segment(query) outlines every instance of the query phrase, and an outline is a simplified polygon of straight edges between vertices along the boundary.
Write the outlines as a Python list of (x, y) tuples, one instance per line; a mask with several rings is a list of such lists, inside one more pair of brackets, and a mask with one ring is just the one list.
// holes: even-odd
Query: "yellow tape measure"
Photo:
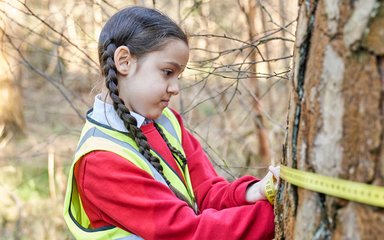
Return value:
[(384, 187), (377, 186), (356, 182), (330, 177), (325, 176), (313, 173), (303, 171), (284, 166), (280, 166), (280, 177), (286, 181), (294, 185), (310, 190), (341, 198), (366, 204), (380, 207), (384, 207)]
[(264, 192), (267, 199), (272, 205), (274, 204), (275, 194), (275, 187), (274, 178), (273, 176), (266, 182)]

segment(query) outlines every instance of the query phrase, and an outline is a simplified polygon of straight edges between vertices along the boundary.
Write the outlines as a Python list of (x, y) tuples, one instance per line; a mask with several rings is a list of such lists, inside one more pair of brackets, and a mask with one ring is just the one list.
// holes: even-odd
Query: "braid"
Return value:
[[(103, 69), (103, 73), (106, 79), (106, 86), (109, 90), (110, 96), (113, 102), (114, 109), (115, 109), (118, 115), (123, 121), (124, 125), (128, 131), (128, 136), (132, 138), (135, 142), (139, 148), (139, 151), (162, 176), (170, 188), (175, 194), (178, 198), (186, 202), (189, 206), (193, 208), (189, 202), (182, 193), (172, 186), (168, 179), (165, 176), (163, 172), (163, 168), (160, 163), (160, 160), (150, 152), (151, 149), (146, 137), (143, 133), (140, 128), (137, 127), (137, 122), (135, 118), (130, 114), (129, 109), (125, 105), (123, 100), (119, 96), (118, 86), (117, 72), (113, 57), (116, 47), (112, 40), (107, 40), (104, 44), (104, 51), (102, 55)], [(167, 140), (166, 141), (167, 145), (171, 146)], [(161, 136), (165, 139), (163, 134), (161, 131)]]
[(157, 123), (155, 121), (155, 127), (158, 131), (163, 139), (166, 143), (168, 147), (171, 151), (174, 157), (176, 157), (176, 156), (181, 160), (183, 165), (182, 167), (184, 168), (184, 167), (187, 163), (187, 161), (184, 155), (177, 149), (170, 144), (163, 131)]
[[(178, 156), (180, 160), (181, 158), (182, 164), (183, 171), (187, 163), (187, 161), (185, 157), (179, 150), (172, 146), (166, 137), (163, 131), (160, 127), (155, 121), (154, 124), (154, 125), (157, 130), (163, 139), (166, 143), (168, 147), (171, 151), (176, 161), (177, 158)], [(195, 210), (196, 214), (199, 211), (192, 206), (191, 206), (189, 202), (185, 200), (190, 206), (191, 207)], [(183, 195), (180, 196), (184, 199), (185, 199)]]
[(112, 99), (114, 108), (121, 119), (122, 119), (124, 124), (128, 131), (128, 135), (135, 141), (139, 148), (139, 151), (151, 164), (165, 179), (168, 185), (169, 182), (164, 176), (162, 167), (158, 158), (152, 155), (150, 151), (150, 147), (145, 136), (140, 129), (136, 126), (137, 122), (135, 118), (131, 115), (128, 109), (125, 105), (123, 100), (119, 96), (119, 92), (117, 86), (118, 82), (116, 72), (116, 67), (112, 56), (116, 50), (116, 46), (111, 39), (104, 44), (105, 51), (102, 56), (105, 64), (104, 65), (103, 70), (106, 77), (106, 85), (109, 90), (111, 99)]

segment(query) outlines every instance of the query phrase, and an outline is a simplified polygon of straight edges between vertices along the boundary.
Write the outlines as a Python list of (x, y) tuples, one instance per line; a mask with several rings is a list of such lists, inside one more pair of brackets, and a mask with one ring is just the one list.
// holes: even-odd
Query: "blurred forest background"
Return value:
[(286, 118), (291, 85), (289, 81), (297, 15), (297, 0), (169, 0), (165, 1), (89, 0), (0, 0), (0, 33), (1, 39), (0, 74), (0, 239), (71, 239), (62, 216), (62, 207), (68, 168), (71, 163), (86, 111), (90, 108), (99, 85), (103, 84), (99, 71), (97, 55), (97, 39), (104, 22), (117, 10), (130, 5), (139, 5), (157, 8), (175, 20), (190, 36), (191, 55), (189, 64), (181, 79), (181, 92), (170, 105), (183, 115), (186, 125), (200, 140), (219, 173), (230, 180), (245, 174), (264, 175), (269, 164), (277, 162), (281, 158), (286, 126)]

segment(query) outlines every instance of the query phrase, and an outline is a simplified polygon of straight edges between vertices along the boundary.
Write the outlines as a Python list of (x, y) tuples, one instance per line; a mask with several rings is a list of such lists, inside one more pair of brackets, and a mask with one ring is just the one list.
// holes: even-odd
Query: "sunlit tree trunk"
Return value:
[[(252, 107), (256, 115), (254, 119), (255, 119), (256, 132), (259, 146), (259, 153), (262, 163), (270, 163), (271, 151), (269, 142), (268, 137), (268, 132), (265, 126), (265, 118), (262, 114), (260, 102), (255, 100)], [(251, 41), (255, 38), (257, 34), (256, 21), (256, 12), (257, 8), (256, 1), (251, 0), (245, 1), (239, 1), (238, 2), (245, 16), (248, 27), (248, 32), (249, 40)], [(257, 64), (254, 64), (249, 77), (249, 86), (252, 90), (257, 98), (260, 96), (260, 90), (257, 78), (256, 77), (258, 71)], [(253, 49), (249, 56), (249, 60), (252, 62), (256, 62), (259, 53), (259, 49)], [(252, 166), (253, 164), (247, 160), (246, 167)]]
[[(297, 5), (297, 1), (291, 1), (287, 2), (287, 0), (280, 0), (278, 1), (280, 22), (281, 26), (286, 26), (287, 22), (287, 18), (290, 16), (286, 6), (288, 6), (285, 4), (292, 4), (292, 2), (295, 2)], [(291, 54), (291, 50), (286, 41), (285, 43), (284, 41), (283, 46), (280, 50), (279, 48), (280, 56), (286, 56)], [(287, 31), (282, 31), (282, 37), (284, 37), (284, 38), (288, 36)]]
[[(17, 55), (9, 42), (13, 40), (7, 35), (6, 31), (12, 30), (10, 27), (9, 19), (0, 13), (0, 34), (1, 38), (0, 43), (1, 48), (0, 51), (0, 149), (4, 148), (9, 141), (16, 135), (21, 133), (24, 127), (24, 120), (22, 108), (22, 101), (20, 85), (21, 79), (20, 65), (15, 57)], [(1, 12), (12, 12), (9, 7), (4, 3), (0, 3), (0, 8)]]
[[(300, 6), (294, 57), (293, 91), (290, 107), (287, 138), (285, 143), (283, 164), (306, 171), (328, 176), (375, 185), (384, 186), (384, 99), (383, 89), (384, 83), (384, 1), (372, 0), (342, 1), (326, 0), (322, 1), (300, 1)], [(283, 181), (279, 189), (276, 207), (276, 239), (381, 239), (384, 235), (384, 209), (341, 199), (295, 187)]]

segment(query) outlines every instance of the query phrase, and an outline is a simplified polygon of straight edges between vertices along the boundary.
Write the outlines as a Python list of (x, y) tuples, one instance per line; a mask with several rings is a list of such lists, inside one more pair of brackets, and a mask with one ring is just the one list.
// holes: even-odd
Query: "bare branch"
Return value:
[(51, 30), (65, 40), (79, 51), (86, 56), (88, 60), (94, 64), (94, 66), (98, 67), (98, 63), (93, 60), (84, 50), (74, 43), (66, 36), (65, 35), (54, 28), (43, 19), (41, 18), (29, 8), (27, 4), (20, 1), (21, 0), (16, 0), (20, 3), (26, 8), (29, 14), (37, 19)]
[(38, 69), (29, 62), (19, 48), (15, 45), (10, 36), (6, 33), (2, 27), (0, 29), (3, 34), (8, 40), (12, 47), (14, 48), (21, 58), (21, 59), (26, 65), (28, 67), (36, 73), (45, 79), (55, 87), (62, 95), (65, 99), (70, 105), (71, 107), (81, 119), (85, 119), (80, 110), (75, 107), (72, 102), (70, 98), (65, 94), (63, 90), (57, 82), (58, 82), (45, 73), (39, 69)]

